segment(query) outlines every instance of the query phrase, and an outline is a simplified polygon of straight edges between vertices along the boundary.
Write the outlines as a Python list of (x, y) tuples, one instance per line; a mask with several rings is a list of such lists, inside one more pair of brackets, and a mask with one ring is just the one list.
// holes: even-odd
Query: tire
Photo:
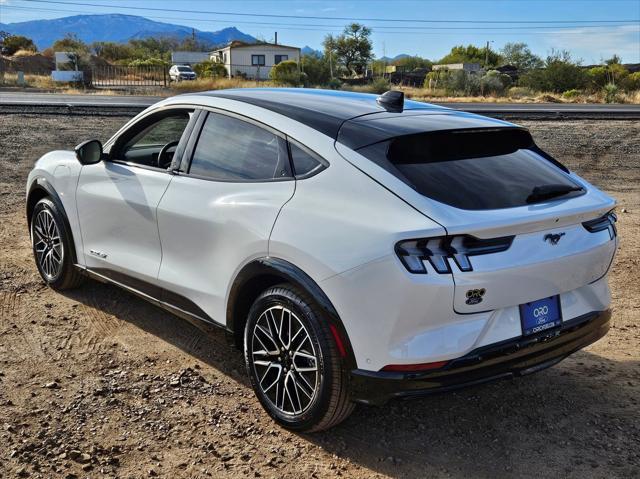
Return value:
[[(275, 421), (287, 429), (303, 432), (313, 432), (331, 428), (346, 419), (356, 406), (350, 401), (347, 384), (347, 373), (327, 321), (310, 296), (305, 292), (288, 284), (282, 284), (267, 289), (256, 299), (249, 312), (244, 338), (244, 351), (247, 370), (253, 389), (264, 408)], [(280, 335), (275, 331), (279, 324), (284, 324), (280, 328)], [(281, 351), (276, 353), (277, 345)]]
[(84, 282), (84, 277), (74, 265), (75, 250), (71, 233), (68, 228), (63, 214), (55, 204), (48, 198), (42, 198), (35, 206), (32, 214), (30, 227), (32, 248), (36, 265), (41, 276), (47, 285), (56, 290), (64, 290), (76, 288)]

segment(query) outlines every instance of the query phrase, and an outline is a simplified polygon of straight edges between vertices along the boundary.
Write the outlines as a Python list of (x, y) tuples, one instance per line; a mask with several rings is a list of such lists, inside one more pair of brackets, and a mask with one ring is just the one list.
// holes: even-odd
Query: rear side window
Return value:
[(474, 210), (498, 209), (528, 205), (551, 199), (564, 199), (583, 194), (583, 190), (549, 160), (536, 153), (536, 148), (528, 132), (516, 129), (489, 129), (488, 130), (454, 130), (423, 133), (397, 137), (356, 150), (394, 175), (423, 195), (438, 201), (461, 209)]
[(291, 177), (286, 141), (272, 132), (248, 122), (224, 115), (210, 112), (204, 124), (193, 155), (190, 167), (189, 174), (224, 181), (264, 181)]
[(293, 164), (294, 173), (297, 179), (311, 176), (320, 171), (326, 165), (310, 151), (303, 147), (290, 142), (291, 159)]

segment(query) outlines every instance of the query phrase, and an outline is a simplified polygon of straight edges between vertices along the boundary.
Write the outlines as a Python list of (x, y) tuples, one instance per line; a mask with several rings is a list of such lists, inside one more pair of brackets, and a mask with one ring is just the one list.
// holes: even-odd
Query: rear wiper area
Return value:
[(565, 195), (569, 193), (583, 190), (582, 187), (563, 184), (550, 184), (534, 187), (526, 200), (527, 203), (534, 203), (540, 201), (554, 198)]

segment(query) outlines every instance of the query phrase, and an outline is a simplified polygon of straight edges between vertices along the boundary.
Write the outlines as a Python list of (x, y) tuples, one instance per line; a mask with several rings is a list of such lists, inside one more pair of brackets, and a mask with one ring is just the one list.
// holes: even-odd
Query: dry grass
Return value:
[[(554, 93), (532, 91), (525, 88), (517, 87), (510, 88), (504, 96), (449, 96), (442, 90), (435, 89), (431, 90), (422, 88), (406, 87), (400, 87), (407, 97), (417, 101), (426, 101), (476, 103), (556, 103), (585, 104), (604, 103), (604, 96), (601, 92), (595, 93), (590, 93), (584, 92), (570, 98), (563, 97), (563, 95)], [(635, 91), (631, 92), (621, 92), (618, 96), (618, 103), (640, 104), (640, 91)]]
[(56, 82), (53, 82), (50, 75), (42, 75), (24, 74), (24, 85), (20, 85), (18, 82), (18, 77), (17, 73), (5, 73), (3, 77), (0, 78), (0, 85), (9, 86), (24, 86), (33, 88), (48, 89), (56, 89)]
[[(269, 81), (258, 81), (239, 78), (203, 78), (192, 81), (172, 82), (168, 88), (158, 87), (133, 87), (126, 89), (97, 89), (87, 90), (80, 88), (73, 84), (66, 84), (54, 82), (49, 75), (32, 75), (26, 74), (24, 87), (35, 88), (71, 94), (88, 93), (100, 95), (136, 95), (169, 96), (175, 93), (184, 93), (235, 88), (275, 87), (282, 86)], [(450, 96), (442, 89), (433, 89), (410, 87), (393, 87), (402, 90), (408, 98), (418, 101), (431, 102), (492, 103), (559, 103), (582, 104), (604, 103), (604, 96), (601, 92), (595, 93), (589, 93), (583, 92), (569, 98), (559, 94), (533, 91), (523, 87), (512, 87), (503, 96)], [(640, 91), (620, 92), (617, 97), (619, 103), (640, 104)], [(0, 81), (0, 85), (9, 86), (20, 86), (17, 82), (17, 73), (6, 73)], [(348, 90), (369, 93), (378, 93), (372, 85), (344, 87)]]
[(271, 82), (265, 81), (260, 81), (248, 80), (240, 78), (202, 78), (191, 81), (172, 82), (169, 87), (174, 91), (182, 93), (203, 91), (224, 89), (233, 88), (244, 88), (267, 87), (271, 87), (278, 86)]

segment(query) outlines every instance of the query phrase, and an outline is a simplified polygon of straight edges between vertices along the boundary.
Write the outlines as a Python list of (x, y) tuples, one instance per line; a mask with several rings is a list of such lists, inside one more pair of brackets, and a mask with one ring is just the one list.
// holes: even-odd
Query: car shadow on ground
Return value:
[[(381, 408), (359, 406), (346, 422), (329, 431), (300, 435), (302, 439), (366, 469), (394, 477), (550, 477), (640, 477), (640, 424), (634, 414), (637, 409), (640, 380), (640, 364), (636, 361), (617, 362), (583, 350), (553, 368), (534, 375), (410, 401), (393, 401)], [(70, 298), (114, 316), (178, 348), (190, 356), (207, 364), (246, 387), (250, 387), (244, 371), (242, 354), (229, 343), (222, 329), (204, 332), (189, 323), (113, 286), (90, 282), (81, 289), (66, 293)]]

